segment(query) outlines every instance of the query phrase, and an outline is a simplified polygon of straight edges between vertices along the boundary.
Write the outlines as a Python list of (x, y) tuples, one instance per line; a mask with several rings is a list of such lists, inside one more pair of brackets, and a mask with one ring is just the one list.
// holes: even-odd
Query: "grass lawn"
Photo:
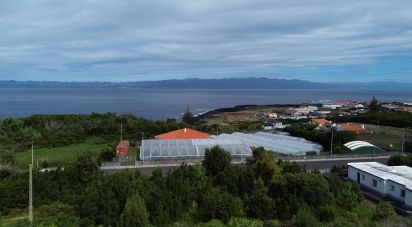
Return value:
[(207, 119), (208, 124), (217, 124), (248, 121), (255, 121), (258, 119), (254, 116), (258, 113), (276, 112), (281, 113), (287, 108), (283, 107), (255, 107), (257, 108), (246, 109), (248, 110), (243, 110), (235, 112), (225, 112), (221, 113), (218, 117), (215, 117)]
[(9, 214), (0, 218), (0, 226), (5, 225), (3, 226), (8, 226), (8, 224), (11, 226), (17, 226), (12, 224), (18, 220), (27, 219), (28, 221), (28, 209), (15, 209), (17, 210), (12, 210)]
[[(62, 147), (50, 148), (39, 148), (34, 150), (34, 165), (36, 165), (38, 159), (39, 168), (44, 160), (48, 161), (49, 166), (57, 166), (62, 165), (70, 161), (75, 159), (79, 156), (83, 154), (90, 154), (97, 158), (100, 153), (109, 145), (107, 144), (96, 144), (94, 139), (87, 139), (84, 143), (78, 144), (74, 144)], [(16, 156), (18, 168), (23, 170), (28, 169), (29, 165), (31, 162), (31, 149), (23, 152), (17, 152)]]
[(369, 125), (365, 125), (365, 128), (369, 131), (374, 133), (370, 134), (366, 134), (357, 136), (359, 140), (363, 140), (369, 142), (382, 148), (386, 150), (394, 149), (401, 150), (402, 144), (402, 137), (405, 133), (405, 142), (412, 140), (412, 130), (386, 126)]

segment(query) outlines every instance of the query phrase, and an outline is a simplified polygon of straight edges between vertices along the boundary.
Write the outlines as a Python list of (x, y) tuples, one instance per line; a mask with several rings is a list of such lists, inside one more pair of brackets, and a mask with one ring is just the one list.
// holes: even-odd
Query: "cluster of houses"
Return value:
[(299, 107), (291, 107), (286, 109), (282, 115), (274, 113), (267, 113), (268, 116), (273, 116), (274, 118), (285, 119), (292, 119), (296, 120), (308, 118), (330, 117), (333, 116), (342, 116), (355, 115), (367, 112), (367, 103), (359, 103), (355, 101), (351, 100), (334, 100), (332, 101), (328, 100), (324, 100), (312, 105), (303, 105)]
[(365, 128), (364, 124), (359, 124), (347, 123), (337, 124), (323, 118), (315, 118), (317, 119), (312, 119), (310, 123), (314, 126), (316, 126), (316, 130), (321, 130), (325, 131), (333, 129), (337, 131), (345, 131), (352, 132), (358, 134), (365, 134), (370, 132)]
[[(352, 100), (320, 100), (320, 101), (311, 105), (304, 105), (297, 107), (290, 107), (285, 109), (284, 113), (277, 113), (273, 112), (265, 113), (267, 118), (272, 119), (291, 119), (296, 120), (310, 118), (322, 118), (326, 117), (347, 116), (356, 115), (368, 112), (369, 110), (369, 103), (365, 102), (359, 102)], [(412, 103), (385, 103), (380, 106), (384, 109), (398, 111), (412, 112)]]
[(409, 112), (412, 113), (412, 103), (387, 103), (389, 104), (384, 104), (381, 106), (383, 109), (395, 111)]
[[(307, 119), (312, 119), (311, 123), (317, 126), (317, 130), (329, 130), (332, 128), (338, 131), (349, 131), (358, 134), (362, 134), (369, 133), (367, 129), (365, 129), (364, 125), (359, 125), (350, 123), (338, 124), (334, 124), (324, 119), (329, 117), (346, 116), (356, 115), (368, 112), (369, 110), (369, 103), (365, 102), (363, 103), (352, 100), (320, 100), (319, 102), (312, 105), (304, 105), (297, 107), (288, 107), (283, 113), (269, 112), (264, 114), (265, 123), (264, 128), (266, 130), (277, 129), (281, 129), (285, 127), (280, 120), (290, 119), (294, 120)], [(412, 112), (412, 103), (386, 103), (381, 105), (381, 108), (389, 110), (398, 111)]]

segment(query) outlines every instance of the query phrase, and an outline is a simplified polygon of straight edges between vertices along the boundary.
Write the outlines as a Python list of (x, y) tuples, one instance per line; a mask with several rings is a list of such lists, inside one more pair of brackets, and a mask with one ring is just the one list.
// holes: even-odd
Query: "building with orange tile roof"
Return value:
[(129, 142), (128, 140), (124, 140), (122, 141), (117, 145), (116, 150), (116, 154), (121, 157), (123, 157), (127, 156), (129, 149)]
[(352, 132), (358, 134), (362, 134), (367, 133), (369, 132), (365, 129), (364, 125), (359, 125), (348, 123), (344, 123), (346, 124), (342, 124), (338, 125), (338, 130), (340, 130)]
[(412, 113), (412, 107), (408, 106), (406, 106), (405, 108), (404, 106), (404, 111)]
[(206, 139), (210, 138), (210, 135), (205, 133), (200, 132), (192, 129), (186, 128), (182, 129), (181, 129), (173, 131), (155, 136), (156, 139)]
[(331, 122), (323, 118), (315, 118), (317, 119), (312, 119), (312, 124), (315, 125), (320, 125), (318, 126), (327, 125), (331, 125)]

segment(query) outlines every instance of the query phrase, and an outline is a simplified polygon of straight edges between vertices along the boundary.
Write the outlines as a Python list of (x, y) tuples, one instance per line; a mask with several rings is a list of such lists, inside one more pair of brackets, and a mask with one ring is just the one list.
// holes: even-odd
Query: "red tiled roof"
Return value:
[(207, 139), (211, 136), (208, 134), (204, 133), (194, 130), (186, 128), (182, 129), (181, 129), (166, 133), (155, 136), (155, 138), (160, 139)]
[(341, 124), (340, 126), (342, 130), (347, 131), (353, 132), (358, 134), (361, 133), (367, 133), (368, 131), (366, 129), (359, 125), (349, 124), (351, 123), (347, 123), (345, 124)]
[(317, 118), (319, 119), (313, 119), (312, 121), (318, 124), (322, 125), (326, 125), (330, 124), (330, 121), (327, 120), (322, 118)]
[(122, 141), (117, 145), (116, 150), (117, 155), (122, 157), (127, 156), (129, 148), (129, 142), (128, 140), (124, 140)]

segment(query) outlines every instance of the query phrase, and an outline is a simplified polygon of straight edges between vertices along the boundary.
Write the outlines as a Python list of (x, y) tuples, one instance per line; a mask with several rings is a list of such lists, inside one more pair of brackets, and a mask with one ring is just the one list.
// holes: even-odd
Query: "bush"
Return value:
[(335, 208), (331, 206), (322, 206), (324, 207), (320, 207), (316, 212), (316, 215), (319, 220), (325, 222), (330, 222), (334, 220), (335, 218), (336, 213), (335, 212)]
[(49, 166), (49, 164), (47, 160), (44, 160), (41, 165), (42, 168), (48, 168)]
[(384, 202), (380, 202), (377, 206), (374, 213), (374, 219), (379, 221), (388, 219), (393, 217), (396, 215), (395, 211), (393, 207), (389, 202), (383, 201)]
[(295, 220), (295, 226), (300, 227), (317, 227), (319, 226), (319, 222), (316, 218), (311, 209), (306, 205), (305, 205), (301, 207), (296, 215)]
[(408, 155), (396, 154), (392, 156), (391, 156), (389, 160), (388, 161), (388, 165), (392, 166), (403, 165), (412, 166), (412, 156)]
[(231, 218), (229, 222), (228, 221), (228, 226), (231, 227), (247, 227), (251, 226), (256, 227), (264, 227), (263, 222), (259, 220), (255, 219), (241, 218)]
[(353, 210), (355, 208), (359, 205), (359, 203), (361, 200), (360, 194), (352, 183), (347, 182), (343, 185), (342, 189), (337, 192), (337, 194), (336, 201), (339, 206), (349, 211)]

